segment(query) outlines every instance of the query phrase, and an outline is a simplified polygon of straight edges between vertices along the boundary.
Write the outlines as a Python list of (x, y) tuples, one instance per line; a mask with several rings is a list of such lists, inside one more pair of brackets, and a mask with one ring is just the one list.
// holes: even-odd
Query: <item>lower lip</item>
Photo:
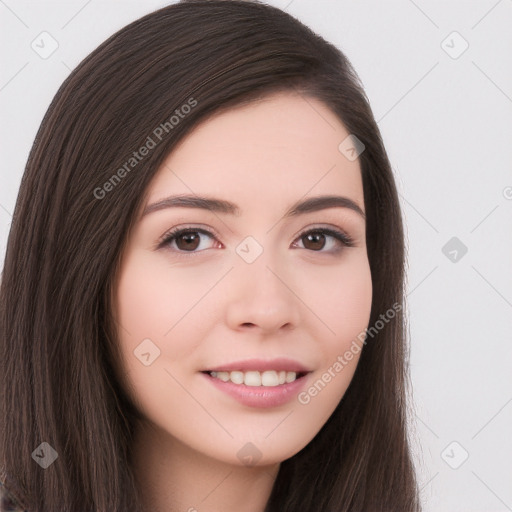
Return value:
[(298, 394), (305, 385), (308, 374), (301, 377), (292, 382), (276, 386), (249, 386), (242, 384), (235, 384), (231, 382), (225, 382), (218, 378), (213, 377), (206, 373), (201, 373), (209, 382), (220, 390), (231, 396), (244, 405), (257, 408), (265, 408), (276, 407), (287, 403), (296, 398)]

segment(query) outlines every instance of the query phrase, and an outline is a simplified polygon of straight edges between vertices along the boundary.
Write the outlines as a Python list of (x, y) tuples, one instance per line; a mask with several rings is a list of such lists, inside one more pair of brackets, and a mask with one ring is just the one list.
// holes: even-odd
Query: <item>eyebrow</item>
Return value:
[[(208, 210), (214, 212), (239, 216), (241, 215), (241, 209), (235, 204), (225, 200), (215, 198), (207, 197), (183, 195), (179, 195), (166, 198), (149, 205), (145, 208), (142, 214), (143, 217), (153, 212), (168, 208), (176, 207), (195, 208)], [(324, 195), (310, 198), (302, 201), (297, 202), (291, 206), (284, 216), (286, 218), (330, 208), (337, 207), (345, 208), (354, 211), (364, 219), (366, 218), (365, 213), (356, 202), (349, 198), (335, 195)]]

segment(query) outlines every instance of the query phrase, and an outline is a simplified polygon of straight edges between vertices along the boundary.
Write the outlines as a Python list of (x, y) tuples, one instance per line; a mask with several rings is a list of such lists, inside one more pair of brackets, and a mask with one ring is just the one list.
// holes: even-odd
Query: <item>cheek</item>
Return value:
[(122, 358), (121, 369), (123, 384), (141, 411), (157, 409), (163, 393), (176, 404), (186, 403), (186, 394), (179, 384), (188, 373), (195, 371), (194, 360), (189, 359), (208, 332), (202, 332), (204, 315), (201, 316), (203, 303), (199, 299), (219, 280), (219, 270), (206, 266), (202, 268), (173, 267), (165, 258), (156, 258), (146, 251), (133, 248), (126, 256), (121, 267), (115, 297), (115, 317)]
[(319, 326), (319, 331), (325, 351), (340, 350), (362, 331), (367, 327), (370, 315), (372, 300), (372, 285), (371, 274), (368, 259), (355, 252), (343, 262), (337, 265), (305, 269), (303, 281), (300, 287), (304, 302), (308, 305), (314, 317), (316, 316)]
[(146, 338), (164, 341), (170, 339), (173, 333), (187, 321), (187, 316), (199, 300), (218, 278), (218, 272), (213, 272), (209, 269), (200, 271), (187, 269), (183, 267), (174, 269), (165, 259), (152, 257), (143, 251), (133, 250), (123, 264), (116, 294), (116, 312), (122, 338), (124, 342), (134, 346)]
[(170, 327), (164, 323), (166, 307), (166, 287), (158, 282), (160, 273), (150, 265), (148, 260), (143, 258), (141, 253), (134, 251), (125, 260), (122, 266), (116, 296), (117, 309), (116, 314), (121, 329), (120, 331), (123, 341), (133, 343), (145, 338), (160, 336), (163, 330)]
[(311, 380), (310, 385), (298, 398), (299, 403), (308, 410), (310, 420), (320, 428), (334, 410), (350, 384), (363, 348), (364, 334), (369, 322), (372, 302), (372, 286), (371, 273), (367, 258), (354, 258), (345, 265), (333, 266), (316, 270), (314, 277), (310, 273), (303, 287), (304, 293), (309, 299), (308, 304), (319, 318), (312, 317), (318, 326), (316, 339), (320, 362), (320, 368)]

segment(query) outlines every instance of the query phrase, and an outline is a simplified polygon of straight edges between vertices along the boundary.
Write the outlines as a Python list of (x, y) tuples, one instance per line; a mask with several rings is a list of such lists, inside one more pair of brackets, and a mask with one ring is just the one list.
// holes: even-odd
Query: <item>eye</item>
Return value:
[[(205, 246), (202, 239), (203, 236), (212, 240), (216, 240), (216, 235), (204, 229), (191, 227), (185, 228), (174, 228), (170, 231), (166, 233), (158, 243), (158, 249), (166, 247), (182, 255), (191, 255), (212, 247)], [(352, 247), (354, 243), (351, 237), (347, 234), (343, 232), (328, 228), (313, 228), (301, 233), (297, 239), (302, 242), (302, 247), (298, 246), (294, 242), (293, 247), (303, 248), (309, 251), (327, 253), (337, 253), (345, 247)], [(326, 246), (328, 250), (323, 250)]]
[(164, 247), (168, 247), (175, 251), (193, 253), (209, 248), (204, 246), (204, 242), (202, 245), (201, 235), (206, 235), (212, 239), (216, 238), (213, 234), (206, 230), (198, 228), (175, 228), (164, 235), (158, 246), (159, 248)]
[[(299, 235), (298, 240), (302, 241), (304, 248), (315, 252), (336, 253), (343, 249), (343, 247), (350, 247), (354, 246), (353, 239), (347, 234), (343, 232), (328, 228), (314, 228), (303, 232)], [(327, 246), (328, 250), (322, 250)], [(328, 239), (332, 239), (329, 244)]]

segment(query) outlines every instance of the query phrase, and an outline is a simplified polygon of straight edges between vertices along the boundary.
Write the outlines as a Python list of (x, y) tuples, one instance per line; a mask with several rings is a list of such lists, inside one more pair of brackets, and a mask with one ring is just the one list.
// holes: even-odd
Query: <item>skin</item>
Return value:
[[(114, 300), (122, 354), (122, 378), (125, 389), (146, 420), (139, 426), (133, 448), (134, 466), (147, 506), (159, 511), (263, 512), (281, 462), (296, 454), (312, 440), (338, 405), (352, 379), (360, 354), (356, 354), (307, 405), (294, 398), (284, 405), (264, 409), (245, 406), (216, 388), (199, 372), (229, 362), (254, 358), (292, 357), (312, 370), (303, 389), (318, 381), (368, 325), (373, 291), (365, 241), (365, 219), (348, 208), (334, 207), (283, 219), (283, 215), (294, 202), (319, 195), (340, 195), (350, 198), (364, 211), (363, 189), (359, 161), (347, 159), (337, 147), (350, 134), (333, 112), (317, 100), (286, 91), (215, 116), (197, 126), (168, 157), (148, 188), (144, 208), (172, 195), (182, 194), (215, 197), (237, 203), (242, 213), (238, 216), (185, 207), (166, 208), (140, 216), (128, 238), (121, 263)], [(191, 226), (212, 232), (212, 237), (199, 233), (200, 243), (191, 256), (182, 240), (159, 248), (159, 240), (170, 228)], [(301, 232), (322, 226), (342, 230), (354, 239), (354, 247), (345, 247), (329, 235), (315, 247)], [(253, 262), (248, 264), (235, 250), (248, 235), (257, 240), (264, 252)], [(133, 353), (144, 339), (150, 338), (161, 354), (147, 367)], [(256, 464), (248, 466), (236, 453), (250, 441), (262, 454)]]

